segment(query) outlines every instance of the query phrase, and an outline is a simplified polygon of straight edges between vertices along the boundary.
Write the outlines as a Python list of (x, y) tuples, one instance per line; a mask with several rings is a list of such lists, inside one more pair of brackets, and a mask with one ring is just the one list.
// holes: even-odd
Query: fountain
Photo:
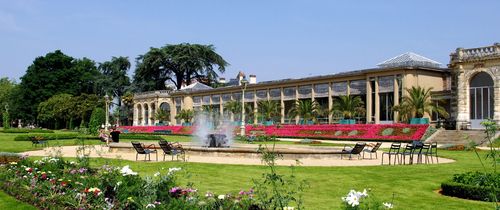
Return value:
[(211, 114), (206, 112), (202, 112), (197, 114), (195, 118), (195, 122), (194, 141), (203, 147), (229, 147), (233, 142), (233, 132), (234, 128), (229, 120), (225, 116), (221, 116), (217, 114)]

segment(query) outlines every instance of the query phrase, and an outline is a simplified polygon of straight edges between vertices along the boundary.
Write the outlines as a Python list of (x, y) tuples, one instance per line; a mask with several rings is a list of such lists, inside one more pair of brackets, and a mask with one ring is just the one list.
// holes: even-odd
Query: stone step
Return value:
[(430, 142), (436, 142), (439, 144), (448, 144), (465, 145), (469, 144), (469, 141), (474, 141), (475, 143), (479, 143), (484, 142), (486, 135), (484, 131), (478, 130), (480, 131), (467, 131), (459, 130), (461, 131), (451, 130), (440, 130), (438, 134), (431, 139), (427, 140)]

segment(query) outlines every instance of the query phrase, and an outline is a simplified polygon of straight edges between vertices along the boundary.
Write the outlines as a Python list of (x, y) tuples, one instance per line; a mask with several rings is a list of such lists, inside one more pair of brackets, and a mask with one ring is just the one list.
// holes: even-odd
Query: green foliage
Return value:
[(80, 59), (76, 59), (66, 55), (57, 50), (42, 56), (36, 58), (28, 68), (25, 75), (22, 78), (16, 93), (18, 97), (16, 100), (16, 106), (12, 109), (16, 114), (15, 118), (25, 119), (25, 121), (33, 121), (38, 115), (38, 107), (39, 103), (45, 101), (55, 95), (63, 93), (74, 95), (79, 95), (85, 93), (92, 94), (96, 93), (96, 80), (100, 77), (100, 73), (97, 69), (94, 62), (86, 58)]
[(94, 109), (90, 118), (89, 125), (89, 132), (93, 135), (97, 135), (98, 133), (99, 128), (105, 123), (106, 114), (104, 110), (104, 109), (98, 107)]
[(51, 134), (41, 133), (39, 134), (25, 134), (19, 135), (14, 138), (14, 141), (31, 141), (31, 138), (35, 137), (39, 137), (44, 139), (45, 140), (57, 140), (70, 139), (74, 139), (78, 137), (78, 134), (72, 133), (57, 133)]
[[(424, 141), (426, 140), (436, 132), (437, 132), (437, 129), (431, 126), (429, 126), (426, 130), (426, 131), (422, 137), (421, 140)], [(403, 132), (404, 134), (404, 129)]]
[(258, 106), (259, 114), (261, 114), (264, 118), (264, 119), (268, 121), (272, 120), (277, 117), (280, 116), (281, 110), (281, 108), (280, 103), (279, 105), (277, 101), (268, 100), (264, 100), (266, 101), (259, 101)]
[(55, 132), (51, 130), (41, 129), (32, 129), (16, 128), (12, 128), (10, 129), (4, 129), (0, 131), (0, 132), (7, 133), (53, 133)]
[(309, 99), (305, 99), (307, 100), (297, 100), (294, 105), (289, 111), (288, 115), (292, 118), (298, 116), (304, 120), (304, 122), (306, 122), (310, 120), (315, 121), (318, 116), (319, 115), (321, 110), (319, 105), (317, 101), (313, 101)]
[(294, 173), (294, 166), (290, 166), (292, 172), (290, 176), (286, 176), (278, 173), (276, 163), (277, 160), (283, 157), (282, 155), (274, 151), (275, 144), (271, 149), (259, 145), (259, 151), (261, 154), (261, 161), (268, 167), (269, 171), (263, 174), (261, 179), (253, 179), (256, 197), (255, 198), (257, 205), (264, 207), (267, 209), (289, 209), (287, 208), (293, 205), (297, 205), (297, 209), (303, 209), (303, 204), (302, 195), (304, 190), (307, 186), (307, 183), (303, 180), (298, 180)]
[(393, 110), (399, 112), (402, 120), (400, 121), (408, 121), (411, 117), (422, 118), (426, 112), (430, 116), (433, 112), (437, 112), (441, 116), (447, 118), (449, 114), (448, 114), (444, 108), (435, 104), (435, 102), (431, 101), (432, 96), (431, 93), (432, 88), (427, 88), (427, 89), (417, 86), (418, 87), (407, 88), (406, 90), (407, 94), (402, 98), (402, 102), (400, 104), (393, 107)]
[(336, 131), (334, 135), (336, 136), (340, 136), (344, 133), (341, 131)]
[(393, 128), (387, 128), (382, 131), (382, 136), (388, 136), (393, 134), (394, 130)]
[(17, 153), (5, 152), (0, 152), (0, 164), (7, 164), (11, 162), (16, 162), (20, 160), (22, 156), (21, 155)]
[(3, 128), (5, 129), (9, 129), (10, 127), (10, 116), (8, 111), (5, 111), (2, 116), (3, 122)]
[[(170, 82), (174, 84), (178, 90), (184, 84), (189, 86), (194, 79), (209, 85), (217, 81), (218, 76), (216, 71), (224, 73), (225, 68), (228, 64), (220, 55), (216, 53), (214, 45), (207, 45), (183, 43), (175, 45), (169, 45), (159, 48), (151, 48), (145, 55), (140, 55), (137, 59), (137, 67), (135, 71), (134, 80), (135, 85), (140, 91), (159, 90), (165, 89), (165, 82)], [(213, 68), (217, 67), (217, 71)]]
[[(411, 129), (409, 128), (404, 128), (403, 127), (402, 132), (406, 134), (409, 133), (410, 133)], [(431, 127), (430, 125), (429, 127)]]
[(234, 116), (234, 120), (236, 121), (240, 121), (242, 109), (241, 105), (242, 105), (240, 101), (238, 100), (231, 100), (233, 101), (229, 101), (225, 103), (224, 104), (224, 110), (229, 112), (233, 114)]
[(142, 140), (164, 140), (161, 136), (155, 135), (151, 135), (135, 134), (124, 133), (120, 134), (120, 139), (125, 139)]
[(190, 123), (192, 120), (194, 116), (194, 111), (190, 109), (183, 109), (178, 113), (177, 114), (175, 118), (179, 120), (179, 119), (184, 121), (186, 123)]
[(349, 136), (354, 136), (358, 135), (359, 132), (357, 130), (353, 130), (349, 132), (348, 135)]
[(159, 120), (161, 122), (166, 122), (170, 121), (170, 112), (165, 110), (159, 109), (156, 111), (155, 118), (155, 119)]
[(344, 119), (352, 119), (356, 116), (363, 115), (365, 112), (364, 102), (362, 100), (360, 96), (356, 96), (346, 95), (344, 96), (339, 96), (339, 100), (334, 100), (333, 106), (331, 112), (339, 112), (343, 114)]
[[(449, 181), (450, 182), (445, 182), (441, 184), (442, 193), (445, 195), (468, 199), (486, 201), (494, 201), (500, 199), (500, 189), (484, 186), (473, 185), (460, 183)], [(496, 198), (495, 195), (493, 192), (496, 192)]]
[(50, 97), (47, 101), (41, 102), (38, 106), (38, 114), (37, 118), (39, 122), (55, 129), (59, 129), (59, 123), (63, 123), (64, 127), (66, 127), (66, 123), (71, 117), (71, 111), (74, 107), (72, 101), (73, 96), (68, 94), (60, 94)]

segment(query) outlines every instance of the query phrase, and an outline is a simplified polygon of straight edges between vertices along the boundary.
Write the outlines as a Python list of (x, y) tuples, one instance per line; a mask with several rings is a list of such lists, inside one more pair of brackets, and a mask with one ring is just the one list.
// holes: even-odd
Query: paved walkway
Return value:
[[(333, 155), (322, 158), (303, 158), (298, 160), (302, 166), (379, 166), (381, 163), (381, 151), (378, 154), (379, 159), (368, 160), (370, 159), (358, 160), (356, 157), (351, 160), (344, 159), (340, 159), (340, 155)], [(186, 155), (186, 161), (191, 162), (203, 163), (222, 164), (254, 165), (262, 165), (261, 160), (257, 157), (237, 157), (230, 155), (229, 156), (222, 154), (210, 154), (206, 155), (192, 154), (188, 152)], [(90, 153), (90, 157), (97, 157), (130, 160), (135, 161), (136, 153), (132, 151), (123, 151), (109, 152), (109, 147), (99, 146), (94, 146)], [(43, 150), (25, 152), (23, 153), (32, 156), (47, 156), (58, 153), (64, 157), (76, 157), (78, 146), (65, 146), (63, 147), (50, 147)], [(276, 161), (278, 165), (290, 165), (298, 163), (293, 159), (284, 159)], [(439, 158), (439, 163), (447, 163), (454, 162), (454, 160), (442, 158)], [(158, 158), (161, 161), (163, 157), (162, 151), (159, 151)], [(152, 162), (156, 162), (156, 155), (151, 155)], [(143, 161), (144, 156), (139, 154), (139, 161)], [(170, 157), (166, 156), (167, 161), (170, 161)], [(387, 157), (385, 157), (385, 161), (387, 161)]]

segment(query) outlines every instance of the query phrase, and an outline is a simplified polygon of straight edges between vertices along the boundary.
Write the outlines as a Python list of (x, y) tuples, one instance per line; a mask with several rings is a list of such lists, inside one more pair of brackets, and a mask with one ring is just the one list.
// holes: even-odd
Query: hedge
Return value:
[(55, 140), (70, 139), (74, 139), (78, 137), (79, 135), (75, 133), (68, 133), (64, 134), (27, 134), (19, 135), (15, 137), (14, 141), (31, 141), (31, 138), (34, 137), (41, 137), (45, 140)]
[(10, 129), (5, 129), (1, 131), (0, 132), (7, 133), (53, 133), (55, 132), (51, 130), (39, 129), (30, 129), (16, 128), (12, 128)]
[(500, 189), (491, 187), (487, 187), (474, 185), (469, 185), (450, 181), (441, 184), (442, 194), (466, 199), (486, 201), (494, 201), (494, 192), (496, 192), (496, 201), (500, 200)]
[(161, 136), (157, 135), (150, 135), (132, 134), (122, 134), (124, 133), (120, 134), (120, 139), (124, 139), (143, 140), (164, 140)]
[(12, 162), (16, 162), (20, 160), (21, 159), (21, 155), (17, 153), (5, 152), (0, 152), (0, 164), (6, 164)]

